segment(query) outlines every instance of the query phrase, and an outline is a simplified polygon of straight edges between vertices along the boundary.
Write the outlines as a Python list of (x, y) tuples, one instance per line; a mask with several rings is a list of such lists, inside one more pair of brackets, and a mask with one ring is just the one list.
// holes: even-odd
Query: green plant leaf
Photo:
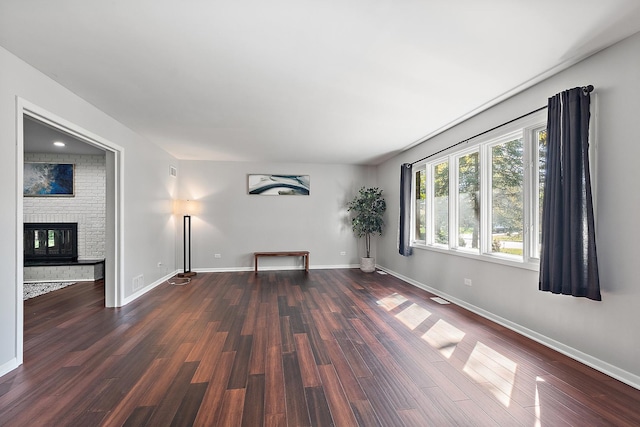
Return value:
[(371, 235), (378, 235), (382, 234), (384, 224), (383, 215), (386, 210), (386, 203), (382, 194), (382, 190), (376, 187), (367, 188), (363, 187), (359, 190), (358, 194), (348, 205), (348, 211), (352, 212), (352, 229), (357, 238), (365, 237), (366, 256), (370, 257), (370, 241)]

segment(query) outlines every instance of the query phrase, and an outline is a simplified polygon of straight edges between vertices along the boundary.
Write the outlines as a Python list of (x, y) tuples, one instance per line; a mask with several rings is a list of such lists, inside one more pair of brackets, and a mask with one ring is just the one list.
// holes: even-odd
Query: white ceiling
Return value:
[(279, 0), (0, 0), (0, 45), (38, 69), (133, 130), (182, 159), (375, 164), (430, 135), (640, 30), (640, 0)]
[[(75, 154), (99, 154), (104, 155), (104, 151), (74, 137), (62, 131), (53, 128), (37, 120), (26, 117), (23, 122), (23, 132), (24, 152), (31, 153)], [(66, 145), (63, 147), (55, 146), (53, 142), (61, 142)]]

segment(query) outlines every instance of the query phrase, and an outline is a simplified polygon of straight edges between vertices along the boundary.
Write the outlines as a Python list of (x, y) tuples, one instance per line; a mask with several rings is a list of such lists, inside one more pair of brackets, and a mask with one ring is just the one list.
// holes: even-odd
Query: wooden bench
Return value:
[(258, 257), (282, 257), (286, 256), (291, 257), (303, 257), (305, 264), (305, 272), (309, 273), (309, 251), (282, 251), (278, 252), (254, 252), (254, 273), (258, 273)]

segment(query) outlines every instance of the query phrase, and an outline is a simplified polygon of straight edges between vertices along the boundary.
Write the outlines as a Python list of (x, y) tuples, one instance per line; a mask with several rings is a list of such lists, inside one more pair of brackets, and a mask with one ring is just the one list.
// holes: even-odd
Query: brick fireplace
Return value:
[(24, 223), (24, 276), (25, 282), (58, 281), (93, 281), (104, 277), (104, 259), (84, 260), (78, 260), (78, 224), (74, 222), (63, 222), (59, 223)]
[[(24, 245), (25, 253), (24, 282), (66, 281), (85, 281), (103, 277), (105, 250), (106, 177), (105, 170), (105, 156), (94, 154), (87, 155), (73, 154), (25, 153), (25, 162), (75, 163), (75, 195), (71, 197), (23, 197), (24, 211), (23, 220), (25, 224), (32, 223), (42, 224), (63, 223), (77, 223), (75, 242), (77, 248), (74, 254), (58, 253), (65, 245), (64, 253), (72, 239), (69, 235), (63, 237), (64, 245), (56, 244), (53, 236), (49, 240), (49, 230), (42, 233), (42, 238), (51, 243), (48, 248), (50, 258), (46, 262), (41, 259), (33, 259), (33, 255), (41, 256), (47, 247), (38, 242), (33, 254), (27, 253), (27, 249), (36, 244), (34, 235), (33, 242), (25, 237)], [(34, 261), (45, 265), (33, 266)]]

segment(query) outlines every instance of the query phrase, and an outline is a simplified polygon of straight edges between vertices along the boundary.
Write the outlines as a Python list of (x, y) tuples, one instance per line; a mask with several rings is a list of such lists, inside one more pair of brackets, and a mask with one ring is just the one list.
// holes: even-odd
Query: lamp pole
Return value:
[[(196, 275), (197, 273), (191, 271), (191, 215), (185, 214), (183, 218), (183, 273), (178, 274), (178, 277), (191, 277)], [(188, 259), (187, 256), (187, 250), (188, 252)]]

